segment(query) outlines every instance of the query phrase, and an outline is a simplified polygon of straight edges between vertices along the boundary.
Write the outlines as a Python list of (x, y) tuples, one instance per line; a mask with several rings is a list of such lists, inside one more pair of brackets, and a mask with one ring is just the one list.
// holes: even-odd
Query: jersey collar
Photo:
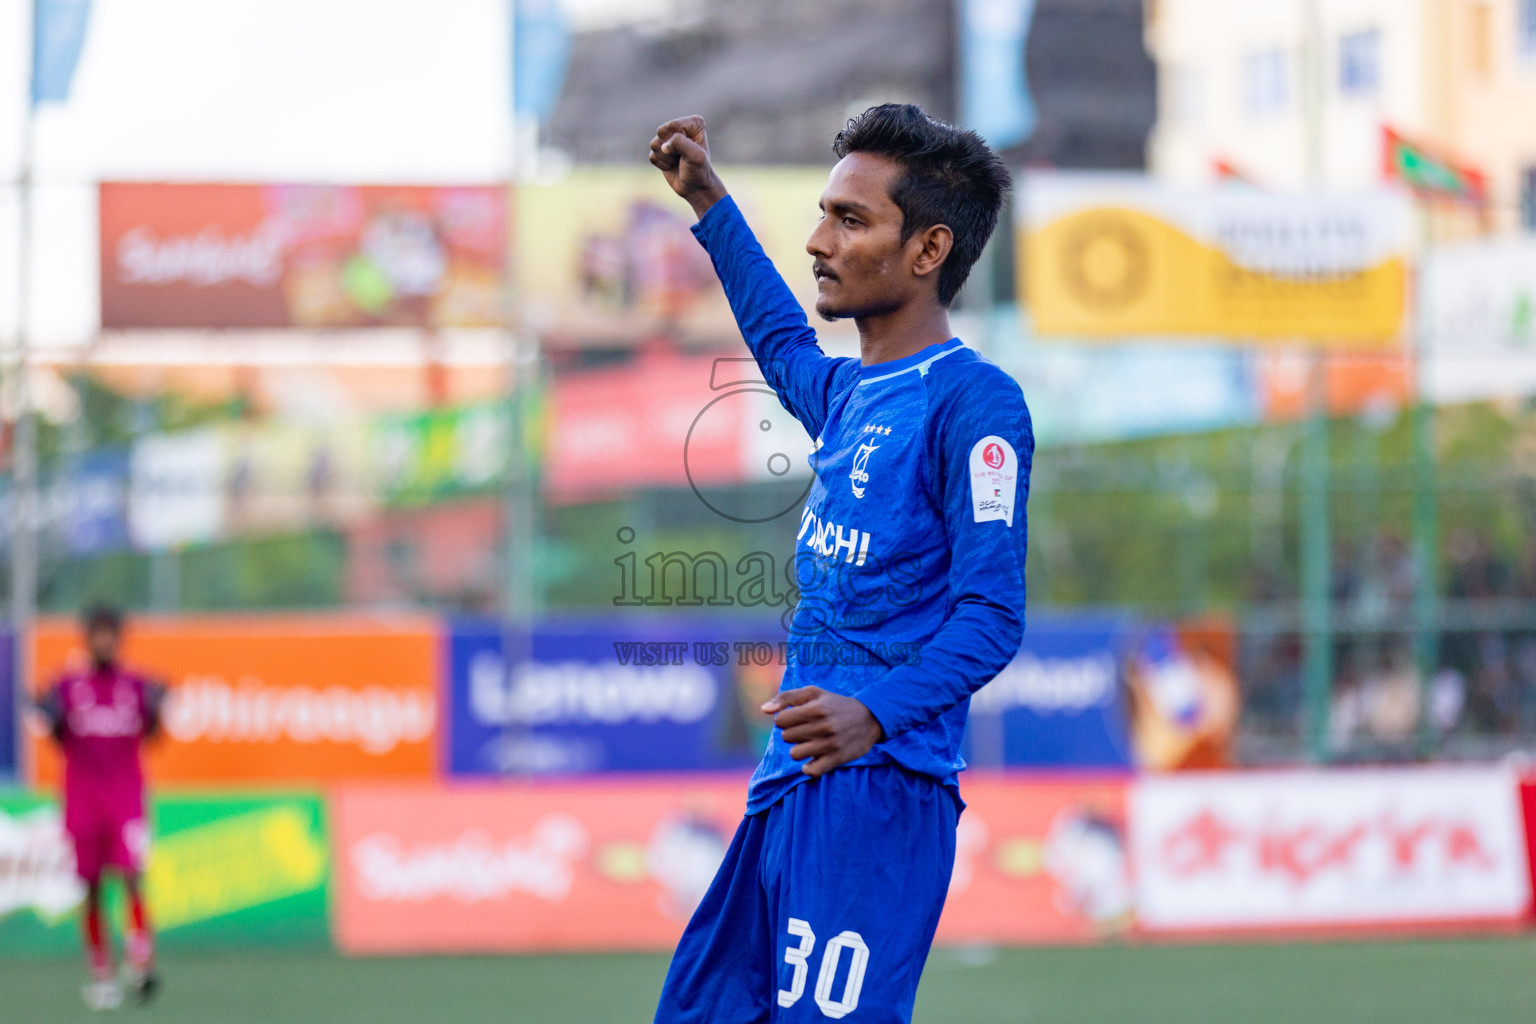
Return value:
[(899, 375), (915, 369), (921, 374), (926, 374), (928, 365), (935, 361), (963, 348), (965, 344), (957, 337), (953, 337), (947, 341), (927, 346), (905, 357), (895, 360), (861, 366), (860, 375), (860, 384), (867, 384)]

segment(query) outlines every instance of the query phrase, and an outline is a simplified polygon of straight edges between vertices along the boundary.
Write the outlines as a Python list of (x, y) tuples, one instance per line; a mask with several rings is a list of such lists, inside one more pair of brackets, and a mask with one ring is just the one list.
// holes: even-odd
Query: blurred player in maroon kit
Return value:
[(124, 994), (118, 979), (110, 932), (102, 910), (103, 871), (114, 868), (126, 887), (129, 915), (125, 976), (136, 1000), (146, 1002), (156, 991), (153, 938), (140, 883), (149, 843), (140, 745), (157, 732), (165, 688), (123, 667), (117, 662), (123, 624), (119, 611), (100, 605), (87, 612), (83, 623), (90, 665), (63, 673), (37, 704), (65, 760), (63, 795), (65, 827), (74, 845), (77, 873), (87, 887), (83, 929), (91, 981), (82, 992), (86, 1003), (96, 1010), (119, 1006)]

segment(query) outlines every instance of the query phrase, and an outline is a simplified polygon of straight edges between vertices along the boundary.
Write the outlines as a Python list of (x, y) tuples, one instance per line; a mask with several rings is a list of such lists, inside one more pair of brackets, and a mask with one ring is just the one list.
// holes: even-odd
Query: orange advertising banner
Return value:
[[(433, 621), (424, 617), (274, 616), (270, 617), (133, 618), (125, 631), (123, 663), (170, 686), (162, 736), (150, 744), (146, 768), (152, 783), (313, 783), (353, 778), (428, 779), (435, 775), (439, 728), (440, 635)], [(82, 637), (74, 621), (42, 620), (37, 631), (33, 677), (43, 686), (85, 657)], [(35, 783), (52, 786), (60, 775), (60, 758), (51, 741), (33, 735)]]
[[(339, 949), (354, 954), (671, 948), (712, 880), (745, 808), (745, 779), (733, 776), (675, 776), (582, 783), (425, 787), (353, 784), (333, 793), (335, 936)], [(1130, 882), (1125, 859), (1124, 781), (991, 778), (968, 781), (963, 790), (970, 805), (961, 818), (955, 874), (938, 938), (940, 942), (1083, 942), (1130, 925)]]
[(506, 191), (500, 186), (364, 186), (292, 184), (105, 183), (99, 190), (101, 320), (104, 328), (183, 327), (351, 327), (374, 326), (457, 327), (496, 326), (504, 322), (502, 284), (506, 254)]

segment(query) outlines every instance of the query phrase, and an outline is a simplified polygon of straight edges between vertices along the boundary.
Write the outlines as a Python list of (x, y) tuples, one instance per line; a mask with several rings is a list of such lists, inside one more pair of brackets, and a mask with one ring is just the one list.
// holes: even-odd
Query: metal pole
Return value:
[(1331, 625), (1331, 574), (1329, 424), (1326, 401), (1326, 358), (1316, 351), (1311, 356), (1309, 391), (1311, 410), (1302, 453), (1301, 554), (1305, 731), (1309, 759), (1319, 763), (1328, 760), (1328, 731), (1333, 669), (1333, 641)]
[(17, 404), (13, 449), (14, 512), (12, 525), (11, 592), (11, 624), (14, 632), (13, 663), (15, 745), (18, 777), (25, 780), (30, 774), (30, 758), (24, 725), (34, 687), (31, 676), (33, 634), (38, 569), (36, 535), (37, 507), (37, 472), (35, 423), (30, 406), (30, 316), (34, 106), (29, 95), (23, 131), (19, 188), (18, 303), (13, 391)]
[[(1329, 513), (1329, 431), (1326, 386), (1326, 357), (1315, 349), (1309, 356), (1309, 418), (1302, 456), (1301, 549), (1305, 737), (1309, 759), (1320, 762), (1328, 760), (1328, 731), (1333, 669), (1333, 642), (1331, 626), (1331, 547)], [(1322, 125), (1323, 98), (1321, 25), (1318, 0), (1303, 0), (1303, 123), (1307, 184), (1316, 191), (1324, 184)]]
[[(1412, 330), (1414, 389), (1411, 442), (1414, 486), (1412, 528), (1412, 549), (1415, 575), (1413, 652), (1419, 680), (1418, 754), (1424, 758), (1432, 754), (1438, 743), (1430, 708), (1433, 678), (1438, 666), (1439, 655), (1437, 550), (1438, 546), (1438, 484), (1435, 446), (1436, 410), (1429, 398), (1425, 373), (1429, 325), (1422, 269), (1413, 289), (1414, 303)], [(1433, 240), (1432, 211), (1426, 211), (1424, 258), (1431, 254)]]
[(517, 0), (509, 0), (510, 33), (511, 135), (508, 168), (508, 233), (503, 280), (503, 305), (507, 343), (507, 377), (508, 453), (503, 507), (505, 558), (503, 613), (514, 634), (524, 636), (539, 607), (539, 584), (534, 565), (538, 509), (534, 468), (527, 452), (533, 440), (529, 435), (530, 399), (534, 392), (540, 361), (537, 338), (524, 328), (516, 279), (514, 230), (519, 220), (517, 213), (519, 167), (523, 164), (523, 127), (516, 100), (516, 65)]

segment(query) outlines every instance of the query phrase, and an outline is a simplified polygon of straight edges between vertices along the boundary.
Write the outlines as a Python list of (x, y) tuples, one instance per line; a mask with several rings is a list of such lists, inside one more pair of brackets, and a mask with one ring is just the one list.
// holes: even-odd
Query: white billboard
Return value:
[(1267, 773), (1221, 773), (1143, 778), (1131, 789), (1130, 832), (1140, 921), (1148, 931), (1410, 924), (1430, 922), (1512, 920), (1524, 913), (1529, 899), (1529, 880), (1516, 777), (1500, 769), (1429, 769)]
[(1419, 309), (1426, 389), (1433, 402), (1448, 403), (1536, 394), (1536, 241), (1523, 238), (1435, 247), (1425, 253), (1420, 270)]

